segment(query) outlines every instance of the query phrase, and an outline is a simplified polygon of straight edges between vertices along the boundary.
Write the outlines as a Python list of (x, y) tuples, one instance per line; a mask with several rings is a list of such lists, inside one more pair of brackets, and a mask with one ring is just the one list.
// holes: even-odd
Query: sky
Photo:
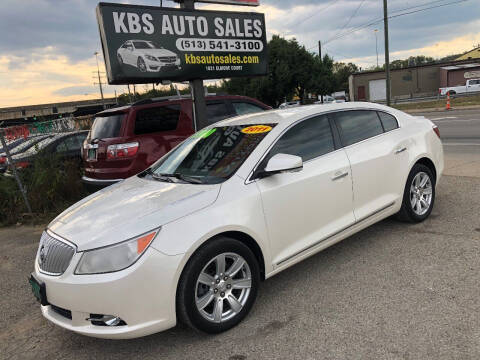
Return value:
[[(94, 85), (97, 67), (94, 53), (101, 50), (95, 11), (98, 1), (88, 0), (0, 0), (0, 108), (5, 107), (100, 98), (98, 85)], [(260, 0), (261, 5), (256, 8), (197, 3), (196, 8), (241, 11), (252, 11), (264, 13), (266, 18), (267, 38), (275, 34), (288, 38), (295, 38), (311, 52), (317, 52), (319, 39), (324, 45), (321, 53), (331, 55), (335, 61), (353, 62), (365, 69), (376, 64), (376, 36), (378, 40), (379, 65), (384, 63), (384, 42), (383, 21), (353, 32), (353, 30), (383, 18), (383, 0)], [(480, 0), (388, 0), (389, 14), (393, 16), (427, 7), (455, 3), (429, 10), (391, 18), (389, 29), (391, 61), (417, 55), (427, 55), (435, 58), (467, 51), (480, 44)], [(107, 97), (126, 91), (126, 86), (113, 86), (107, 85), (104, 90)], [(131, 3), (143, 5), (158, 5), (160, 0), (142, 0), (130, 1), (118, 0), (117, 3)], [(175, 2), (164, 0), (162, 5), (170, 7), (179, 7)], [(98, 58), (101, 72), (105, 71), (102, 55)], [(148, 90), (144, 85), (138, 85), (137, 92)]]

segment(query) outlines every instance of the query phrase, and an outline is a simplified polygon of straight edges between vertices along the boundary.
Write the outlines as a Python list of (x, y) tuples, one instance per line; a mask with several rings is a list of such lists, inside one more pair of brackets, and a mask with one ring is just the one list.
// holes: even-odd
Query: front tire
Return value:
[(435, 199), (435, 179), (431, 169), (422, 164), (416, 163), (412, 169), (407, 179), (404, 192), (401, 210), (397, 214), (397, 219), (408, 222), (416, 223), (424, 221), (430, 214), (433, 208)]
[(147, 71), (147, 67), (144, 60), (143, 60), (140, 56), (137, 61), (137, 67), (141, 72), (145, 72)]
[(189, 260), (182, 274), (177, 291), (177, 314), (180, 321), (195, 329), (208, 333), (220, 333), (238, 325), (249, 312), (255, 301), (260, 281), (260, 274), (258, 262), (250, 249), (240, 241), (225, 237), (219, 237), (202, 246)]

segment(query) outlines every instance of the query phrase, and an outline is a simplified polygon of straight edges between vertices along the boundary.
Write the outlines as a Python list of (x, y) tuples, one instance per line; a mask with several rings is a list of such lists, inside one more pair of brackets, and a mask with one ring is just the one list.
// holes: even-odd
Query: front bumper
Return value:
[[(91, 275), (75, 275), (74, 271), (82, 254), (80, 251), (76, 253), (66, 271), (61, 276), (52, 276), (41, 273), (36, 260), (34, 276), (38, 280), (45, 283), (48, 306), (41, 306), (43, 316), (56, 325), (83, 335), (101, 338), (118, 339), (136, 338), (168, 329), (176, 325), (175, 300), (179, 266), (182, 256), (168, 256), (150, 247), (140, 259), (130, 267), (124, 270), (112, 273)], [(126, 325), (118, 326), (97, 326), (86, 320), (93, 314), (115, 315), (125, 321)], [(71, 313), (71, 318), (60, 312), (58, 307)]]
[(147, 69), (147, 71), (154, 72), (170, 69), (174, 70), (175, 69), (180, 69), (180, 60), (178, 59), (174, 62), (162, 62), (147, 60), (145, 61)]

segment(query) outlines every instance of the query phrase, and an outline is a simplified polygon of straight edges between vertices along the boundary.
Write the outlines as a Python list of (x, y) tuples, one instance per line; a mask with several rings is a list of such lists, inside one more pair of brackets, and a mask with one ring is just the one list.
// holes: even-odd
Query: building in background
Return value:
[[(96, 99), (92, 100), (87, 100), (66, 102), (34, 105), (0, 108), (0, 123), (3, 122), (2, 126), (10, 126), (14, 125), (27, 124), (32, 122), (52, 120), (64, 117), (89, 115), (94, 114), (104, 109), (101, 99)], [(116, 105), (116, 99), (114, 98), (104, 100), (106, 108), (110, 108)]]
[[(480, 78), (480, 62), (473, 62), (469, 60), (453, 61), (412, 66), (400, 69), (391, 70), (391, 96), (393, 102), (403, 100), (428, 97), (437, 96), (441, 87), (456, 86), (465, 85), (468, 79), (476, 78)], [(385, 72), (382, 70), (378, 71), (368, 71), (360, 72), (350, 75), (349, 82), (349, 89), (350, 99), (357, 101), (383, 102), (386, 98), (386, 87)]]
[(459, 61), (461, 60), (465, 60), (480, 59), (480, 46), (470, 51), (455, 59), (455, 60)]

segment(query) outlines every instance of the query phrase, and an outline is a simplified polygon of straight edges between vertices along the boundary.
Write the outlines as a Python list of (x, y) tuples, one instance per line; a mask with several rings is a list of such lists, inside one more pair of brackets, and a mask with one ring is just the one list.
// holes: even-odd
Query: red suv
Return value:
[[(177, 97), (172, 97), (142, 100), (131, 105), (102, 111), (96, 115), (91, 129), (83, 145), (82, 154), (86, 174), (81, 178), (85, 184), (95, 187), (107, 186), (141, 172), (185, 139), (195, 132), (192, 111), (192, 101), (190, 97)], [(272, 109), (268, 106), (250, 97), (226, 95), (226, 96), (206, 96), (207, 116), (207, 122), (213, 123), (229, 117)]]

